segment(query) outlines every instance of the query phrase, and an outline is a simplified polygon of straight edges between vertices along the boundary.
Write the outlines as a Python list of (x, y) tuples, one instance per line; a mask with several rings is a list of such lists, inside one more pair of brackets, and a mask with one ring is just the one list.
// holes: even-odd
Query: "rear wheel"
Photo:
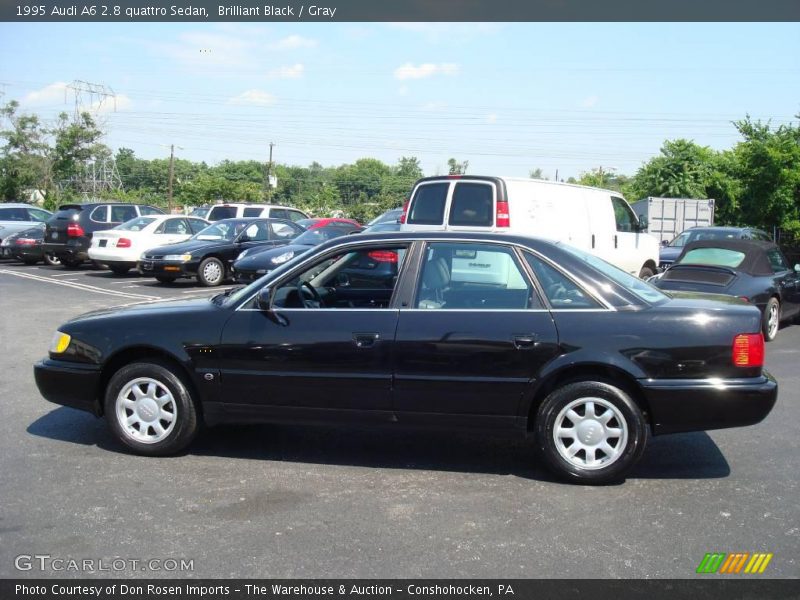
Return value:
[(222, 262), (218, 258), (210, 257), (202, 261), (198, 268), (197, 279), (201, 285), (208, 287), (212, 287), (220, 285), (223, 281), (225, 277), (225, 268)]
[(157, 362), (136, 362), (121, 368), (110, 380), (105, 393), (105, 415), (114, 434), (122, 443), (139, 454), (158, 456), (173, 454), (182, 450), (189, 445), (199, 430), (199, 421), (197, 411), (188, 386), (183, 380), (164, 364)]
[(45, 264), (52, 266), (58, 266), (62, 263), (61, 262), (56, 256), (51, 254), (45, 253), (44, 256), (44, 260)]
[(116, 275), (126, 275), (130, 269), (130, 268), (126, 266), (114, 265), (109, 267), (112, 272)]
[(780, 322), (780, 304), (777, 298), (772, 297), (769, 300), (764, 310), (762, 318), (762, 330), (765, 341), (769, 342), (774, 340), (777, 336)]
[(619, 387), (600, 381), (582, 381), (569, 384), (554, 391), (548, 395), (539, 409), (535, 426), (537, 446), (548, 467), (561, 477), (573, 482), (587, 484), (603, 484), (623, 479), (644, 452), (648, 436), (648, 426), (640, 409), (628, 394)]

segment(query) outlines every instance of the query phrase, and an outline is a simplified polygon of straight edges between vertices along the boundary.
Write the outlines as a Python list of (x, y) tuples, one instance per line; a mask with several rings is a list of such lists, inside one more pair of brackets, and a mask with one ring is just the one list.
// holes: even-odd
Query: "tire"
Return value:
[(772, 342), (777, 336), (780, 323), (781, 308), (778, 299), (774, 297), (769, 299), (762, 316), (762, 332), (766, 342)]
[(115, 265), (113, 266), (109, 266), (109, 268), (115, 275), (122, 276), (126, 275), (129, 272), (130, 268), (126, 266), (123, 266)]
[(159, 275), (155, 276), (155, 278), (159, 283), (166, 284), (170, 284), (175, 282), (177, 278), (170, 276), (166, 276)]
[(46, 265), (55, 266), (61, 266), (61, 261), (55, 255), (44, 253), (44, 261)]
[(655, 274), (653, 270), (649, 267), (645, 266), (640, 270), (639, 277), (640, 279), (645, 280), (650, 277), (651, 277)]
[[(537, 449), (548, 467), (559, 476), (568, 481), (591, 485), (604, 484), (622, 480), (641, 457), (647, 444), (649, 429), (641, 410), (627, 393), (614, 385), (599, 381), (581, 381), (568, 384), (551, 392), (544, 401), (537, 412), (535, 427)], [(576, 430), (573, 438), (569, 437), (569, 430)], [(575, 451), (571, 450), (576, 443), (581, 447)]]
[(187, 384), (164, 363), (154, 362), (134, 362), (123, 367), (113, 375), (106, 389), (104, 405), (106, 418), (115, 437), (124, 445), (138, 454), (152, 456), (164, 456), (178, 453), (190, 444), (199, 430), (199, 421), (197, 409)]
[(79, 259), (65, 259), (60, 262), (67, 269), (76, 269), (80, 267), (83, 261)]
[(197, 275), (197, 279), (200, 284), (206, 287), (214, 287), (220, 285), (226, 278), (225, 267), (221, 261), (215, 257), (210, 257), (203, 260), (198, 267)]

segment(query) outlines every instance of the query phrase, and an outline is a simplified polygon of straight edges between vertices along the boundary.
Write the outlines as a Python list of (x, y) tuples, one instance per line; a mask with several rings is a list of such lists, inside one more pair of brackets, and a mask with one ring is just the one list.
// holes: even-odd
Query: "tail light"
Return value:
[(377, 262), (390, 263), (398, 263), (398, 256), (396, 252), (392, 251), (378, 251), (372, 251), (368, 253), (368, 257), (373, 260)]
[(37, 243), (37, 239), (27, 238), (19, 238), (16, 240), (16, 244), (20, 246), (31, 246), (36, 244)]
[(496, 217), (495, 221), (497, 227), (507, 228), (510, 227), (510, 219), (508, 203), (507, 201), (497, 201), (496, 206)]
[(406, 199), (403, 205), (402, 209), (402, 213), (398, 221), (401, 225), (406, 223), (407, 216), (410, 200)]
[(123, 237), (118, 239), (116, 245), (117, 248), (130, 248), (131, 246), (131, 240)]
[(85, 235), (84, 229), (77, 223), (68, 223), (66, 232), (68, 237), (80, 237)]
[(738, 335), (734, 338), (732, 350), (732, 357), (734, 365), (738, 367), (762, 367), (764, 362), (764, 338), (760, 332), (755, 334), (742, 334)]

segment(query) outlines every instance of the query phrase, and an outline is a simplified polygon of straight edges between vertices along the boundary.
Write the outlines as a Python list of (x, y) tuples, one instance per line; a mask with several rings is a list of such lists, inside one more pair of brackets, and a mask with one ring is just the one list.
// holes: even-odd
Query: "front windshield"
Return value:
[(650, 303), (656, 303), (667, 299), (667, 297), (661, 290), (646, 282), (593, 255), (584, 252), (566, 244), (558, 244), (561, 248), (571, 253), (585, 262), (607, 277), (631, 292), (644, 301)]
[(155, 221), (157, 219), (150, 217), (138, 217), (125, 222), (113, 228), (117, 230), (134, 231), (140, 231)]
[(680, 248), (684, 246), (687, 242), (690, 235), (689, 232), (683, 232), (675, 238), (669, 244), (670, 247)]
[(217, 222), (205, 228), (195, 235), (192, 239), (209, 241), (222, 240), (232, 241), (238, 232), (244, 227), (245, 223)]

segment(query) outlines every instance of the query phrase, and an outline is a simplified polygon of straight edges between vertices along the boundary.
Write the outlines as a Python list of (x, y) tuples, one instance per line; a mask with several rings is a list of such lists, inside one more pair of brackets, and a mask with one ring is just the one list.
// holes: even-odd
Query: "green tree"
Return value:
[(13, 100), (0, 109), (0, 114), (11, 127), (0, 130), (0, 135), (6, 142), (0, 154), (0, 195), (7, 200), (17, 200), (22, 198), (26, 190), (39, 189), (47, 192), (52, 186), (49, 132), (41, 123), (38, 116), (18, 114), (19, 104)]
[(457, 175), (466, 174), (467, 169), (469, 164), (469, 161), (458, 162), (455, 158), (450, 158), (448, 161), (448, 174), (453, 175)]

